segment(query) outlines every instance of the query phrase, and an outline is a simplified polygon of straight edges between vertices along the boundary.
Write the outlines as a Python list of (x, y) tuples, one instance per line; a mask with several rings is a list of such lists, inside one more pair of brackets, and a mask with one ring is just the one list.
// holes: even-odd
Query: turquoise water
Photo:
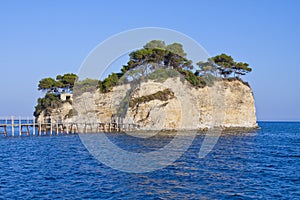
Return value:
[[(245, 132), (237, 134), (233, 133), (221, 136), (213, 150), (203, 159), (198, 159), (198, 152), (204, 137), (203, 135), (199, 135), (185, 154), (174, 163), (166, 168), (152, 172), (140, 174), (127, 173), (112, 169), (100, 163), (90, 155), (81, 142), (78, 135), (44, 136), (0, 137), (0, 199), (53, 199), (57, 198), (72, 199), (92, 198), (101, 199), (217, 199), (300, 199), (300, 123), (276, 123), (264, 122), (259, 124), (262, 129), (249, 133)], [(145, 141), (124, 135), (109, 134), (108, 136), (111, 140), (125, 149), (135, 151), (140, 151), (158, 148), (169, 141), (170, 137), (155, 138)]]

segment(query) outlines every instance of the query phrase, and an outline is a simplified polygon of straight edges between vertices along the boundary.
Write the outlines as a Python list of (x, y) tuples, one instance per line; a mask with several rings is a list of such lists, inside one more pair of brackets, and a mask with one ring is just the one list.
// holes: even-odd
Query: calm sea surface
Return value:
[[(228, 134), (221, 137), (213, 150), (203, 159), (198, 159), (198, 153), (204, 136), (198, 135), (193, 144), (185, 154), (172, 165), (157, 171), (140, 174), (125, 173), (110, 168), (100, 163), (90, 155), (81, 142), (80, 137), (76, 135), (56, 136), (6, 137), (0, 136), (0, 199), (80, 199), (84, 198), (107, 199), (235, 199), (300, 199), (300, 123), (270, 123), (264, 122), (259, 124), (261, 129), (250, 133)], [(158, 139), (148, 140), (146, 145), (141, 145), (140, 139), (123, 135), (109, 135), (112, 141), (126, 149), (147, 148), (157, 148)], [(163, 144), (169, 141), (171, 137), (162, 137), (158, 140)]]

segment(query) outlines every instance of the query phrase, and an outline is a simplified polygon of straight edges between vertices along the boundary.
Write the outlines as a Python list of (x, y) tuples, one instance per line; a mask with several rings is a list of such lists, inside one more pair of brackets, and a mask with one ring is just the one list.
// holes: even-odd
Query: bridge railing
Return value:
[(33, 117), (17, 117), (11, 116), (13, 117), (0, 117), (0, 134), (3, 134), (5, 136), (13, 136), (17, 135), (21, 136), (25, 134), (29, 136), (32, 135), (51, 135), (55, 134), (56, 135), (64, 133), (67, 134), (74, 133), (72, 134), (79, 133), (90, 133), (111, 132), (130, 131), (135, 130), (141, 128), (137, 124), (131, 123), (105, 122), (73, 122), (69, 119), (67, 120), (63, 120), (53, 119), (50, 117), (45, 118), (42, 122), (36, 122), (36, 119)]

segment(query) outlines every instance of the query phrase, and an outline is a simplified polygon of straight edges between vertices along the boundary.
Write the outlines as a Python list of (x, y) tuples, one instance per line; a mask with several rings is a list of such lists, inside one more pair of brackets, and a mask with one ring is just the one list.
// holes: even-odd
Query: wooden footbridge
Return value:
[(69, 120), (53, 120), (50, 118), (46, 118), (45, 122), (36, 122), (35, 117), (27, 118), (23, 118), (7, 117), (5, 118), (0, 118), (0, 134), (3, 134), (5, 136), (20, 136), (24, 135), (31, 136), (53, 135), (64, 134), (90, 133), (113, 132), (130, 131), (134, 130), (139, 129), (139, 126), (135, 124), (126, 124), (114, 122), (72, 122)]

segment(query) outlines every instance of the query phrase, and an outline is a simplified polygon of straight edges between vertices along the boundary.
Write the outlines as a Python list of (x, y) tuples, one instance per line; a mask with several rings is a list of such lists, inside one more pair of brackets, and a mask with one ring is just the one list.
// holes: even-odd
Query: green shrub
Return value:
[(136, 104), (142, 103), (145, 103), (153, 100), (157, 100), (166, 101), (170, 99), (174, 98), (174, 92), (169, 89), (166, 89), (162, 91), (159, 91), (153, 94), (140, 97), (132, 99), (129, 101), (129, 105), (132, 109)]
[(101, 82), (101, 86), (100, 91), (104, 93), (111, 91), (114, 86), (118, 85), (119, 79), (120, 78), (118, 74), (114, 73), (111, 74)]
[(231, 77), (229, 78), (223, 79), (228, 81), (229, 81), (229, 82), (237, 80), (238, 81), (239, 81), (250, 88), (251, 88), (251, 87), (248, 82), (244, 81), (239, 77)]
[(35, 106), (34, 116), (39, 116), (42, 111), (45, 110), (47, 115), (52, 109), (53, 109), (57, 108), (61, 106), (62, 102), (59, 95), (50, 93), (47, 93), (44, 98), (40, 98), (39, 97), (37, 106)]
[(203, 74), (205, 75), (201, 76), (203, 81), (206, 83), (204, 84), (210, 87), (214, 85), (214, 83), (217, 79), (214, 75), (210, 74)]
[(78, 114), (78, 112), (74, 109), (69, 110), (69, 113), (67, 114), (68, 118), (70, 118), (74, 116), (77, 116)]
[(179, 75), (178, 71), (174, 69), (168, 69), (160, 68), (156, 70), (148, 75), (147, 76), (148, 79), (153, 80), (159, 82), (163, 82), (167, 80), (168, 78), (172, 78), (180, 76)]
[(185, 77), (185, 81), (186, 79), (191, 85), (196, 86), (200, 86), (201, 84), (201, 80), (200, 82), (199, 76), (198, 78), (195, 74), (188, 70), (180, 70), (179, 72)]
[(73, 90), (74, 95), (79, 95), (84, 93), (85, 92), (95, 92), (99, 87), (99, 81), (94, 79), (91, 79), (87, 78), (87, 79), (80, 81), (76, 82), (76, 83)]

